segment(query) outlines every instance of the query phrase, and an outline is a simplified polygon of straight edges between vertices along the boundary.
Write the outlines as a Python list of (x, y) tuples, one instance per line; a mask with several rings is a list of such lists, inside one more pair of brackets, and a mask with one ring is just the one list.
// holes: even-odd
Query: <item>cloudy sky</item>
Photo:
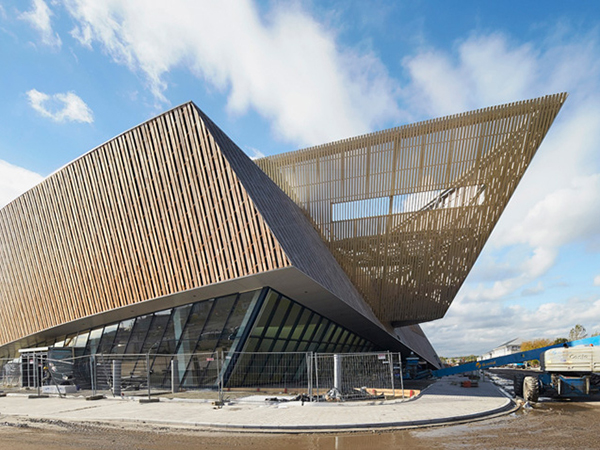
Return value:
[(445, 318), (423, 326), (441, 356), (482, 353), (509, 339), (564, 336), (578, 322), (591, 331), (600, 331), (600, 10), (596, 1), (484, 2), (463, 0), (451, 6), (446, 1), (295, 1), (291, 2), (110, 0), (1, 0), (0, 15), (0, 207), (71, 160), (141, 122), (185, 101), (193, 100), (250, 156), (274, 154), (434, 117), (566, 91), (570, 95), (478, 261)]

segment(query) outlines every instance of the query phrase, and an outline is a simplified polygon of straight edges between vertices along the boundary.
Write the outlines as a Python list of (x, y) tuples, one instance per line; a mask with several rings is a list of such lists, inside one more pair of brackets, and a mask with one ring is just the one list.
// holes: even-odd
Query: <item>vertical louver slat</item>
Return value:
[[(266, 157), (256, 161), (263, 171), (293, 199), (313, 223), (337, 261), (381, 321), (400, 325), (408, 325), (442, 317), (461, 286), (554, 119), (566, 99), (566, 94), (557, 94), (536, 99), (498, 106), (397, 128), (285, 154)], [(322, 170), (324, 160), (342, 162), (337, 171)], [(366, 164), (357, 156), (364, 152), (368, 155)]]
[(216, 143), (191, 104), (185, 104), (143, 124), (98, 147), (60, 170), (0, 210), (0, 345), (64, 323), (149, 299), (236, 278), (289, 266), (289, 261)]

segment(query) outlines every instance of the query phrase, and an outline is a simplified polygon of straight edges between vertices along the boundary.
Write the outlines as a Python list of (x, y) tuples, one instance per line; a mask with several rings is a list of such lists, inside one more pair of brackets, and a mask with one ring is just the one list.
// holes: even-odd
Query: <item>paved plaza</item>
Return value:
[(297, 432), (417, 427), (446, 424), (479, 419), (513, 411), (516, 407), (513, 401), (490, 382), (480, 382), (478, 387), (465, 388), (461, 386), (462, 377), (447, 377), (436, 382), (422, 391), (420, 395), (409, 400), (391, 400), (333, 403), (269, 402), (259, 395), (226, 403), (222, 408), (215, 407), (210, 400), (172, 399), (164, 398), (154, 403), (143, 403), (134, 399), (109, 398), (88, 402), (82, 397), (59, 398), (55, 397), (34, 399), (22, 394), (10, 394), (0, 399), (0, 415), (75, 422), (135, 423), (190, 428), (248, 431)]

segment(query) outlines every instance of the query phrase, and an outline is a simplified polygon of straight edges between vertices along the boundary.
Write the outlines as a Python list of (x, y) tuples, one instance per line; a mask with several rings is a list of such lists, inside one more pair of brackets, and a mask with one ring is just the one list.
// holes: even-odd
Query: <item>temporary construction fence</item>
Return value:
[(21, 385), (21, 363), (20, 358), (11, 358), (7, 359), (0, 359), (0, 387), (3, 389), (19, 388)]
[(83, 373), (82, 384), (91, 390), (93, 394), (111, 394), (115, 396), (144, 395), (149, 396), (192, 389), (209, 389), (217, 391), (222, 391), (220, 376), (223, 358), (221, 352), (216, 353), (174, 354), (102, 354), (85, 357), (89, 360), (89, 376)]
[(171, 392), (198, 390), (210, 390), (220, 399), (263, 391), (273, 395), (288, 394), (300, 395), (305, 401), (338, 401), (379, 398), (403, 392), (401, 362), (400, 354), (387, 352), (377, 353), (321, 354), (308, 352), (286, 353), (258, 353), (238, 352), (225, 355), (221, 352), (210, 353), (176, 354), (100, 354), (76, 357), (49, 358), (45, 353), (23, 355), (19, 358), (0, 360), (0, 385), (1, 389), (18, 388), (36, 389), (40, 392), (64, 395), (78, 392), (85, 395), (144, 396), (150, 397)]
[(401, 370), (401, 359), (399, 354), (386, 352), (382, 353), (325, 354), (315, 354), (314, 359), (315, 394), (318, 399), (324, 398), (330, 401), (341, 401), (346, 400), (369, 399), (374, 397), (395, 396), (396, 391), (403, 393), (403, 382)]
[(226, 392), (236, 391), (241, 392), (248, 392), (261, 390), (275, 394), (303, 394), (310, 397), (312, 390), (312, 353), (293, 352), (285, 353), (277, 353), (243, 352), (226, 356), (221, 376), (223, 385)]

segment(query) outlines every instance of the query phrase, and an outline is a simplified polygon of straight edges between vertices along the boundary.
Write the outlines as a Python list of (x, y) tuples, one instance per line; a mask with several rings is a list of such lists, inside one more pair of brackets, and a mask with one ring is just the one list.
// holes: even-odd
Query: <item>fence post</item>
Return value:
[(41, 391), (40, 368), (40, 362), (38, 361), (38, 357), (37, 353), (34, 352), (34, 364), (35, 382), (37, 386), (37, 394), (39, 398), (41, 395)]
[(314, 358), (315, 376), (316, 388), (317, 392), (316, 397), (316, 402), (319, 402), (319, 378), (318, 359), (318, 353), (314, 353)]
[(223, 385), (222, 372), (224, 360), (223, 357), (223, 351), (221, 350), (217, 352), (217, 379), (218, 395), (218, 399), (219, 403), (223, 403)]
[(396, 398), (395, 397), (395, 390), (394, 377), (393, 358), (393, 354), (391, 354), (388, 350), (387, 355), (387, 357), (390, 369), (391, 382), (392, 390), (392, 397)]
[(312, 369), (313, 357), (312, 352), (307, 352), (305, 356), (307, 360), (308, 390), (309, 401), (313, 402), (312, 401), (313, 396), (312, 393)]
[(171, 363), (171, 389), (172, 393), (174, 393), (178, 392), (178, 361), (176, 353), (172, 358)]
[(95, 372), (95, 355), (90, 355), (89, 364), (90, 362), (90, 380), (92, 393), (92, 397), (96, 395), (96, 391)]
[(113, 396), (121, 396), (121, 360), (112, 359), (112, 362)]
[(343, 376), (342, 371), (342, 355), (335, 354), (333, 355), (334, 361), (334, 387), (341, 395), (342, 389), (342, 380)]
[(148, 400), (152, 399), (151, 398), (150, 376), (150, 360), (149, 353), (147, 353), (146, 356), (146, 364), (147, 380), (147, 384)]
[(405, 398), (404, 393), (403, 374), (403, 369), (402, 364), (401, 353), (398, 353), (399, 365), (400, 371), (400, 375), (402, 394), (402, 399), (404, 400)]

